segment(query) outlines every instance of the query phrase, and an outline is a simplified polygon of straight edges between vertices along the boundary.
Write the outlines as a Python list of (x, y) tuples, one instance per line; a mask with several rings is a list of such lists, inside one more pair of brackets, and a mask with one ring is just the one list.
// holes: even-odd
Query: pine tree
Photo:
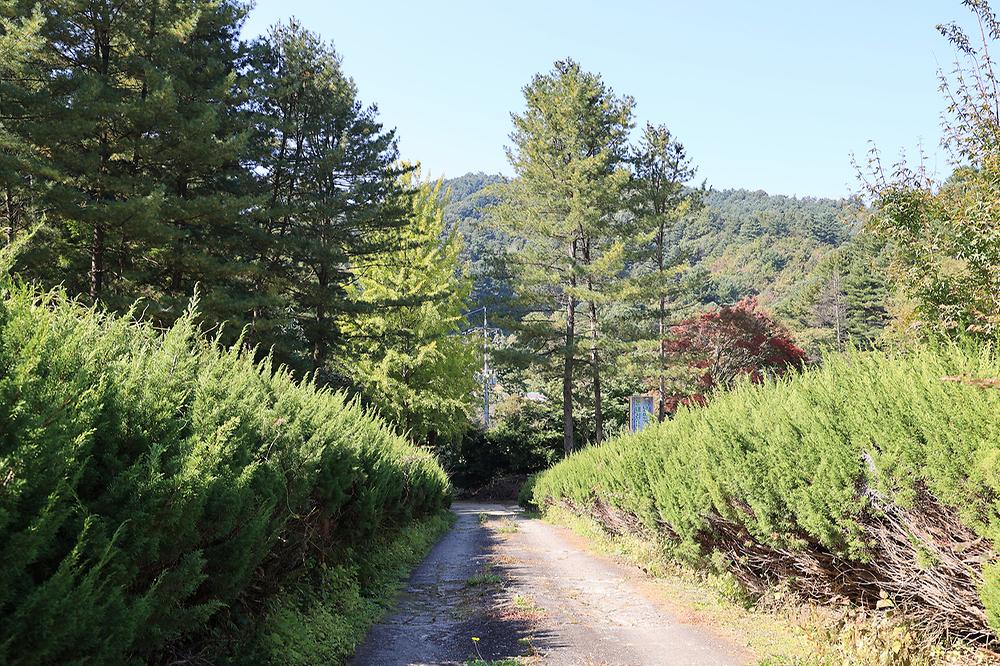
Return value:
[(403, 225), (409, 208), (400, 189), (400, 177), (411, 168), (399, 166), (395, 132), (382, 129), (375, 107), (362, 107), (354, 82), (344, 74), (338, 54), (313, 33), (294, 22), (274, 27), (266, 39), (256, 43), (252, 107), (260, 121), (262, 136), (256, 141), (267, 150), (254, 159), (266, 200), (258, 230), (264, 240), (254, 258), (260, 269), (253, 282), (253, 290), (266, 296), (253, 310), (253, 337), (267, 345), (276, 345), (280, 358), (300, 368), (326, 373), (333, 352), (344, 342), (339, 326), (344, 315), (361, 306), (347, 295), (353, 267), (364, 266), (368, 259), (386, 250), (392, 236), (383, 232)]
[(212, 324), (229, 322), (230, 338), (238, 334), (257, 298), (246, 282), (253, 269), (247, 252), (253, 243), (251, 211), (259, 204), (245, 162), (248, 146), (247, 114), (238, 108), (245, 94), (244, 81), (237, 71), (242, 48), (237, 38), (246, 9), (241, 0), (197, 2), (197, 16), (178, 49), (167, 33), (175, 28), (160, 15), (168, 6), (154, 2), (149, 12), (147, 28), (150, 39), (164, 40), (155, 47), (147, 47), (146, 58), (157, 71), (142, 92), (159, 110), (143, 157), (149, 177), (162, 184), (161, 223), (169, 236), (144, 265), (148, 270), (137, 279), (155, 295), (156, 311), (150, 314), (167, 324), (183, 313), (197, 288), (201, 316)]
[[(31, 184), (31, 198), (52, 226), (45, 240), (59, 249), (59, 257), (27, 267), (30, 273), (48, 283), (62, 283), (72, 292), (123, 310), (142, 297), (151, 316), (169, 321), (180, 314), (179, 301), (187, 302), (196, 282), (204, 284), (209, 295), (230, 269), (232, 251), (219, 243), (235, 236), (232, 226), (243, 206), (238, 196), (228, 196), (240, 170), (242, 144), (235, 127), (225, 118), (232, 105), (237, 32), (245, 8), (235, 0), (178, 0), (143, 3), (84, 2), (80, 0), (56, 0), (44, 4), (40, 22), (9, 20), (10, 16), (30, 16), (34, 2), (19, 0), (5, 4), (4, 41), (33, 43), (33, 56), (21, 76), (5, 70), (2, 83), (6, 103), (0, 114), (6, 141), (19, 145), (24, 156), (17, 165)], [(215, 313), (213, 297), (203, 301), (207, 317), (217, 321), (233, 314), (225, 309)]]
[(611, 215), (620, 207), (621, 191), (628, 177), (622, 166), (627, 135), (632, 125), (633, 99), (616, 96), (598, 75), (583, 71), (575, 61), (558, 61), (550, 73), (536, 75), (524, 89), (526, 110), (513, 116), (512, 148), (507, 153), (518, 178), (508, 189), (508, 201), (494, 209), (493, 220), (512, 236), (520, 249), (509, 258), (512, 269), (517, 275), (521, 296), (531, 313), (521, 320), (520, 339), (533, 350), (535, 360), (546, 365), (554, 353), (561, 359), (564, 449), (568, 455), (575, 447), (573, 411), (575, 366), (578, 362), (579, 340), (578, 310), (583, 300), (590, 304), (592, 388), (594, 392), (595, 432), (601, 432), (600, 360), (598, 354), (598, 300), (593, 293), (604, 253), (614, 249)]
[(889, 285), (886, 246), (869, 233), (862, 233), (847, 246), (848, 256), (848, 269), (843, 282), (843, 288), (847, 306), (845, 325), (847, 335), (855, 344), (865, 347), (876, 346), (891, 318), (888, 309), (891, 295)]
[(33, 199), (31, 180), (26, 174), (28, 165), (37, 158), (30, 146), (21, 141), (8, 125), (18, 120), (20, 112), (16, 104), (16, 97), (21, 91), (35, 86), (30, 77), (30, 64), (42, 47), (40, 32), (45, 19), (38, 8), (28, 15), (18, 15), (12, 1), (4, 0), (0, 5), (0, 99), (10, 100), (13, 104), (6, 112), (0, 111), (0, 218), (4, 242), (9, 246), (33, 221), (31, 211)]
[(343, 372), (351, 374), (364, 396), (417, 443), (436, 444), (439, 440), (453, 438), (467, 429), (477, 386), (474, 375), (478, 362), (478, 347), (460, 333), (472, 283), (463, 273), (460, 259), (461, 239), (453, 234), (446, 234), (440, 197), (441, 183), (414, 185), (417, 174), (403, 176), (402, 183), (414, 193), (406, 197), (413, 207), (403, 227), (380, 231), (389, 250), (367, 258), (356, 269), (356, 280), (349, 293), (366, 312), (345, 320), (344, 330), (351, 340), (350, 352), (342, 360)]
[(663, 343), (667, 336), (668, 320), (668, 304), (677, 294), (676, 265), (677, 253), (668, 247), (670, 232), (675, 222), (688, 212), (697, 200), (696, 193), (684, 188), (696, 173), (682, 143), (663, 125), (657, 126), (647, 123), (639, 143), (631, 152), (630, 159), (633, 171), (633, 177), (630, 184), (628, 202), (635, 221), (633, 237), (635, 260), (639, 262), (652, 260), (653, 270), (647, 274), (651, 279), (638, 278), (634, 289), (639, 301), (648, 301), (651, 297), (655, 304), (655, 327), (654, 338), (658, 365), (657, 384), (659, 394), (658, 417), (661, 421), (666, 415), (666, 353)]

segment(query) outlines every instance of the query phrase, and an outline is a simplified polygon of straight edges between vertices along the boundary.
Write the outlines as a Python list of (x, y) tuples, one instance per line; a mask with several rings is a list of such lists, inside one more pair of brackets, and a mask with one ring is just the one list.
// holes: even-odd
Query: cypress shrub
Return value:
[(944, 343), (902, 353), (856, 351), (827, 358), (822, 366), (788, 379), (741, 385), (714, 398), (706, 408), (683, 409), (672, 420), (576, 453), (537, 478), (532, 495), (539, 507), (561, 501), (618, 525), (633, 525), (662, 542), (674, 557), (696, 565), (726, 568), (751, 589), (783, 582), (813, 597), (847, 597), (868, 605), (900, 604), (949, 634), (993, 642), (1000, 627), (1000, 567), (993, 563), (1000, 541), (1000, 362), (994, 347)]
[(120, 663), (153, 659), (170, 645), (198, 634), (221, 609), (258, 605), (286, 576), (312, 561), (349, 566), (349, 553), (365, 548), (375, 535), (438, 512), (449, 503), (449, 480), (431, 455), (410, 445), (380, 420), (342, 395), (296, 379), (240, 347), (224, 348), (202, 336), (191, 311), (166, 332), (82, 306), (57, 293), (38, 293), (29, 287), (6, 283), (0, 305), (0, 663)]

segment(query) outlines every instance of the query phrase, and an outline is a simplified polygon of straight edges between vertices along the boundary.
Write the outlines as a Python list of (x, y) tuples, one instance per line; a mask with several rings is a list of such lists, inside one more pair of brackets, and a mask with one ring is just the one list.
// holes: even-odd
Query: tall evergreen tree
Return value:
[[(0, 110), (0, 222), (4, 242), (9, 245), (32, 223), (30, 210), (33, 202), (32, 181), (25, 167), (37, 158), (30, 145), (26, 145), (10, 126), (23, 119), (16, 105), (6, 111)], [(45, 20), (38, 8), (28, 15), (18, 15), (12, 0), (3, 0), (0, 4), (0, 98), (13, 100), (24, 90), (29, 90), (40, 85), (31, 78), (31, 64), (44, 45), (40, 33)]]
[(885, 243), (879, 241), (871, 233), (863, 233), (846, 246), (849, 259), (848, 269), (843, 285), (847, 309), (845, 324), (847, 336), (858, 345), (867, 346), (876, 345), (890, 322), (889, 305), (891, 298), (888, 273), (888, 261)]
[[(494, 210), (494, 220), (517, 240), (519, 251), (509, 259), (520, 283), (520, 295), (532, 313), (522, 319), (521, 339), (534, 350), (536, 359), (545, 364), (554, 353), (560, 357), (562, 384), (564, 450), (568, 455), (575, 447), (573, 411), (575, 366), (578, 362), (579, 338), (578, 308), (589, 297), (592, 336), (598, 333), (596, 299), (592, 293), (602, 252), (612, 247), (610, 217), (620, 205), (620, 194), (628, 173), (622, 166), (627, 136), (632, 124), (633, 99), (616, 96), (598, 75), (583, 71), (574, 60), (558, 61), (550, 72), (536, 75), (523, 91), (527, 108), (512, 116), (514, 125), (508, 157), (519, 178), (508, 188), (509, 200)], [(591, 361), (595, 407), (595, 432), (601, 431), (600, 360), (594, 343)]]
[(684, 187), (697, 173), (683, 145), (664, 125), (655, 126), (647, 122), (639, 142), (630, 154), (633, 176), (630, 184), (628, 201), (636, 226), (633, 237), (638, 262), (651, 261), (653, 269), (636, 281), (640, 301), (647, 301), (650, 297), (654, 301), (655, 323), (655, 352), (657, 356), (658, 417), (661, 421), (666, 415), (666, 381), (667, 359), (664, 344), (668, 331), (668, 303), (677, 292), (675, 259), (680, 258), (675, 248), (669, 248), (672, 225), (685, 214), (696, 200), (696, 193)]
[(4, 41), (33, 43), (31, 62), (20, 73), (5, 68), (1, 82), (5, 103), (0, 115), (6, 140), (21, 146), (20, 172), (31, 181), (33, 202), (53, 226), (45, 241), (59, 244), (59, 259), (27, 267), (30, 272), (46, 281), (64, 283), (69, 290), (117, 308), (129, 307), (135, 299), (146, 299), (149, 313), (168, 322), (180, 314), (197, 281), (206, 286), (205, 314), (216, 321), (234, 314), (230, 308), (213, 309), (215, 284), (224, 282), (234, 253), (219, 244), (238, 235), (233, 229), (244, 203), (231, 191), (240, 171), (242, 139), (227, 115), (233, 106), (238, 31), (245, 9), (237, 0), (161, 0), (145, 3), (119, 3), (104, 1), (56, 0), (39, 5), (41, 21), (13, 20), (12, 16), (31, 16), (35, 3), (29, 0), (5, 2)]
[(256, 168), (266, 197), (259, 231), (264, 239), (255, 257), (261, 269), (254, 280), (254, 289), (268, 296), (253, 310), (253, 330), (257, 340), (276, 345), (282, 358), (302, 368), (325, 373), (333, 351), (343, 344), (342, 316), (360, 306), (347, 295), (353, 269), (387, 249), (392, 236), (382, 232), (400, 227), (406, 221), (408, 210), (399, 177), (411, 168), (397, 164), (398, 154), (395, 132), (382, 129), (375, 106), (364, 107), (358, 99), (355, 83), (344, 74), (338, 54), (313, 33), (293, 22), (273, 28), (267, 38), (256, 43), (252, 106), (260, 122), (264, 152), (256, 157)]
[(159, 218), (169, 238), (147, 264), (148, 272), (138, 278), (155, 296), (157, 318), (168, 323), (183, 313), (197, 286), (201, 316), (214, 324), (228, 320), (232, 336), (238, 334), (258, 296), (247, 287), (251, 272), (252, 218), (248, 213), (259, 204), (245, 163), (251, 134), (247, 129), (248, 118), (241, 105), (246, 95), (245, 82), (237, 70), (242, 51), (238, 33), (247, 9), (241, 0), (199, 2), (192, 29), (178, 49), (160, 34), (173, 28), (157, 16), (161, 4), (151, 3), (147, 26), (149, 38), (163, 41), (162, 46), (147, 47), (147, 57), (160, 72), (142, 93), (159, 108), (159, 115), (147, 129), (152, 135), (142, 159), (148, 162), (147, 171), (156, 182), (162, 183), (163, 199)]
[[(35, 266), (38, 276), (118, 308), (143, 295), (158, 303), (163, 294), (155, 277), (182, 225), (205, 224), (206, 217), (233, 219), (233, 209), (212, 216), (218, 206), (218, 188), (205, 181), (217, 178), (223, 162), (238, 163), (234, 145), (219, 135), (219, 118), (227, 109), (234, 55), (234, 42), (243, 10), (236, 2), (211, 0), (134, 3), (90, 2), (59, 0), (41, 6), (41, 23), (8, 21), (4, 26), (5, 38), (33, 44), (29, 76), (4, 76), (3, 122), (7, 135), (21, 143), (33, 158), (22, 161), (25, 177), (32, 179), (39, 206), (65, 243), (66, 252), (57, 266)], [(35, 2), (8, 2), (6, 11), (29, 17)], [(28, 31), (34, 31), (35, 40), (27, 40)]]

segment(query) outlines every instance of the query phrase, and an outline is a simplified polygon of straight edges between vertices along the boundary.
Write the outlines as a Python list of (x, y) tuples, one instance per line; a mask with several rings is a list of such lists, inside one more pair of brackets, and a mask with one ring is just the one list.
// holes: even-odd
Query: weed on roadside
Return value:
[(958, 643), (947, 645), (935, 641), (892, 610), (867, 610), (850, 607), (833, 620), (827, 615), (803, 623), (803, 631), (812, 648), (812, 655), (801, 663), (806, 666), (832, 664), (877, 664), (889, 666), (962, 666), (985, 665), (996, 666), (1000, 661), (996, 655), (966, 644)]
[(512, 534), (519, 531), (519, 526), (517, 522), (510, 518), (505, 518), (499, 521), (499, 526), (496, 528), (499, 533), (506, 534)]
[(502, 577), (488, 568), (484, 568), (484, 569), (468, 578), (465, 584), (469, 587), (485, 586), (494, 585), (498, 585), (503, 582)]
[(483, 658), (479, 648), (480, 637), (473, 637), (471, 638), (477, 657), (473, 659), (466, 660), (464, 666), (521, 666), (521, 660), (516, 658), (509, 658), (497, 660), (488, 660)]
[(537, 617), (543, 615), (545, 611), (529, 596), (521, 594), (515, 594), (511, 602), (513, 608), (521, 617)]

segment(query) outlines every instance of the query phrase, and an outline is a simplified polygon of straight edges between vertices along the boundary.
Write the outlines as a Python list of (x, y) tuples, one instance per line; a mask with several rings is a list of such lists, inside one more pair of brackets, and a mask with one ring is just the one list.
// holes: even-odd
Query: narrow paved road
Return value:
[(521, 656), (527, 664), (708, 666), (745, 664), (751, 657), (736, 646), (701, 628), (684, 623), (643, 592), (641, 571), (582, 551), (579, 539), (566, 530), (541, 521), (523, 518), (515, 507), (457, 502), (453, 508), (458, 517), (454, 529), (437, 544), (423, 564), (415, 571), (393, 614), (373, 629), (353, 659), (354, 666), (414, 666), (428, 664), (460, 664), (479, 655), (488, 660)]

